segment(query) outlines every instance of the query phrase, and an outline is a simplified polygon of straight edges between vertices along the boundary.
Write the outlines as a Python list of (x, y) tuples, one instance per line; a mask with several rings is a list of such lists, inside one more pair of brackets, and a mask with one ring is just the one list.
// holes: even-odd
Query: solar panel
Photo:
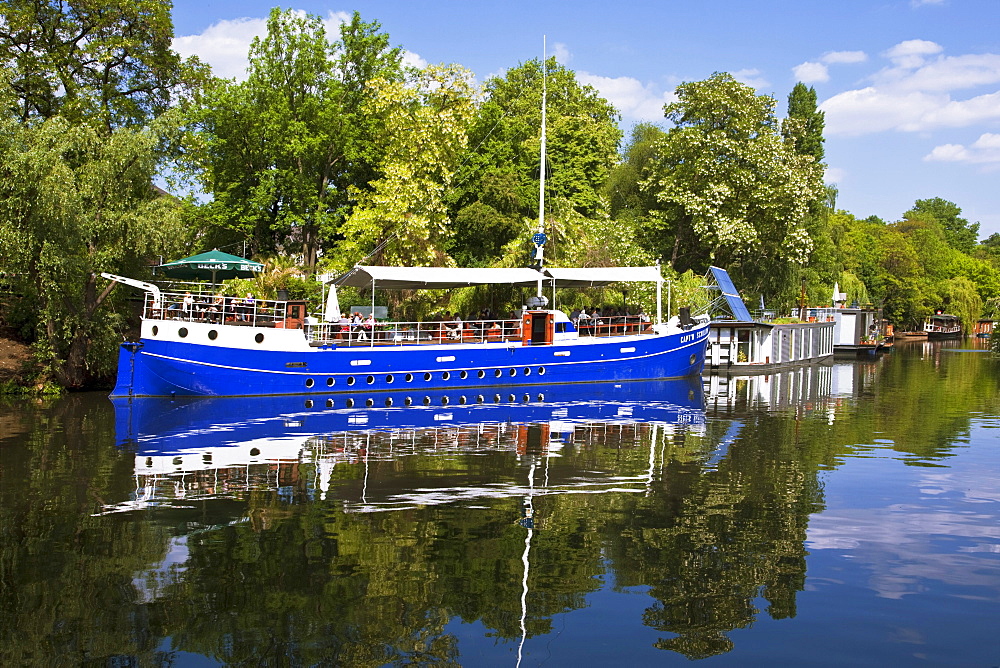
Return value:
[(729, 306), (733, 316), (737, 321), (744, 322), (752, 322), (752, 318), (747, 308), (734, 285), (727, 271), (718, 267), (712, 266), (710, 270), (726, 301)]

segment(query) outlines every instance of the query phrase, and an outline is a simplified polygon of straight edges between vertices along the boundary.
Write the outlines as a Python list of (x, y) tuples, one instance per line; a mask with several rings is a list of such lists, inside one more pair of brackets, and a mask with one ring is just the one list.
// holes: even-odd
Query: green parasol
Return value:
[(207, 252), (157, 266), (166, 275), (173, 278), (197, 280), (210, 280), (214, 284), (217, 278), (225, 279), (234, 278), (249, 278), (264, 270), (263, 264), (216, 250)]

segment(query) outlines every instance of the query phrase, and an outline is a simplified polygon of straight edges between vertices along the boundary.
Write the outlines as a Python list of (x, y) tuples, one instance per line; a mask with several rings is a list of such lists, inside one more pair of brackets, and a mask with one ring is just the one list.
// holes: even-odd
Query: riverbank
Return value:
[(0, 386), (10, 382), (20, 381), (24, 366), (31, 358), (31, 352), (30, 347), (22, 343), (9, 339), (0, 337)]

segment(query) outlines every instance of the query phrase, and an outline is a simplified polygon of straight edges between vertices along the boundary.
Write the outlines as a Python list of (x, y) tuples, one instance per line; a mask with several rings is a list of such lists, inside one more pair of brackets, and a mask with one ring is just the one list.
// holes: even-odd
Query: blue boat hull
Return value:
[(504, 386), (679, 378), (700, 374), (704, 363), (708, 329), (707, 325), (673, 335), (597, 338), (535, 346), (511, 343), (350, 347), (325, 346), (298, 350), (260, 350), (148, 338), (121, 346), (117, 382), (111, 397), (148, 396), (244, 396), (346, 393), (359, 391), (419, 391), (427, 389), (472, 389)]
[(483, 394), (481, 403), (475, 393), (464, 394), (461, 390), (429, 390), (417, 396), (418, 401), (407, 408), (405, 392), (352, 393), (346, 394), (251, 397), (187, 398), (138, 397), (113, 399), (118, 444), (141, 454), (167, 454), (248, 443), (261, 444), (271, 440), (322, 435), (344, 431), (413, 429), (483, 423), (540, 423), (555, 419), (565, 422), (645, 422), (699, 424), (704, 422), (703, 390), (699, 378), (613, 383), (542, 385)]

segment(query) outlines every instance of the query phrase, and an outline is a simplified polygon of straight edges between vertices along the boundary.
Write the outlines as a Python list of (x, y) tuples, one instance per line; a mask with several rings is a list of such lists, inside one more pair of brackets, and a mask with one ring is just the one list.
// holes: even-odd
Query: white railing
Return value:
[(176, 293), (162, 293), (161, 303), (156, 303), (152, 294), (145, 294), (143, 318), (176, 320), (241, 325), (272, 326), (285, 320), (287, 302), (281, 301), (252, 299), (204, 294)]
[[(482, 343), (523, 340), (522, 323), (519, 319), (500, 320), (491, 319), (470, 321), (402, 322), (380, 321), (372, 325), (358, 324), (320, 323), (307, 325), (307, 337), (311, 343), (327, 345), (361, 346), (422, 344), (431, 343)], [(581, 337), (593, 336), (600, 337), (629, 335), (652, 332), (648, 319), (640, 316), (603, 316), (580, 320), (576, 326)]]
[(395, 344), (494, 342), (521, 340), (521, 320), (481, 320), (464, 322), (451, 321), (435, 322), (399, 322), (377, 321), (373, 326), (365, 323), (357, 324), (323, 323), (311, 324), (306, 327), (308, 340), (313, 343), (353, 346), (367, 346)]

